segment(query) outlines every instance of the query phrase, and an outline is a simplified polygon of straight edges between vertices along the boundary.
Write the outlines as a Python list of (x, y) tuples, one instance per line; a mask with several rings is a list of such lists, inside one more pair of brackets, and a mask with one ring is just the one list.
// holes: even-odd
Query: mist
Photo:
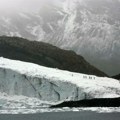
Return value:
[(59, 6), (60, 2), (59, 1), (61, 0), (51, 0), (53, 1), (49, 0), (43, 0), (45, 1), (41, 0), (0, 0), (0, 13), (1, 11), (4, 12), (13, 12), (17, 11), (22, 12), (35, 12), (39, 10), (41, 6), (45, 5), (46, 4), (58, 4)]

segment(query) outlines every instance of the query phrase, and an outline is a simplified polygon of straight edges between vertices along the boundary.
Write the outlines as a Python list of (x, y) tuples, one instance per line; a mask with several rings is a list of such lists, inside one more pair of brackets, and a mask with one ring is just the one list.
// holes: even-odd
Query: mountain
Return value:
[(87, 100), (73, 101), (62, 102), (62, 103), (56, 105), (52, 105), (51, 108), (56, 108), (71, 107), (120, 107), (120, 98), (99, 98), (97, 99), (91, 99)]
[[(0, 93), (4, 93), (4, 98), (8, 95), (8, 96), (12, 96), (15, 98), (14, 96), (23, 96), (27, 97), (32, 98), (36, 98), (44, 102), (40, 103), (50, 103), (55, 104), (56, 102), (69, 101), (74, 101), (91, 99), (98, 98), (111, 98), (120, 97), (120, 82), (117, 80), (105, 77), (99, 77), (90, 75), (71, 72), (40, 66), (32, 63), (25, 62), (3, 58), (1, 56), (0, 61)], [(3, 99), (2, 95), (0, 99)], [(20, 97), (16, 97), (17, 100)], [(38, 100), (34, 100), (34, 102), (37, 101)], [(27, 98), (25, 99), (28, 100)], [(32, 101), (31, 104), (33, 103)]]
[(55, 68), (64, 69), (62, 70), (67, 70), (75, 72), (83, 73), (88, 74), (102, 76), (107, 76), (107, 75), (94, 67), (87, 62), (85, 60), (82, 56), (75, 54), (76, 53), (71, 51), (65, 50), (63, 50), (49, 44), (41, 42), (34, 41), (30, 41), (22, 38), (14, 37), (8, 37), (2, 36), (4, 37), (0, 37), (0, 56), (1, 56), (12, 59), (25, 61), (34, 63), (45, 66)]
[(33, 40), (39, 41), (43, 41), (65, 49), (74, 50), (78, 54), (82, 55), (85, 59), (98, 68), (108, 74), (112, 76), (116, 74), (120, 71), (120, 63), (119, 65), (120, 57), (120, 17), (119, 13), (120, 9), (120, 0), (55, 0), (53, 1), (45, 2), (45, 4), (38, 3), (36, 6), (38, 10), (34, 12), (29, 11), (18, 11), (14, 10), (11, 12), (6, 9), (5, 11), (0, 11), (0, 35), (17, 36), (22, 37)]
[(112, 77), (112, 78), (120, 80), (120, 74), (118, 75)]

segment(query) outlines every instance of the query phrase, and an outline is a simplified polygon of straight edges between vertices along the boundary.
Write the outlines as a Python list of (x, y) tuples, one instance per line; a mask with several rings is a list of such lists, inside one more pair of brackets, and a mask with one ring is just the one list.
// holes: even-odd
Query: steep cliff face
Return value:
[[(19, 72), (13, 71), (9, 69), (3, 69), (1, 67), (0, 72), (0, 92), (3, 93), (7, 93), (9, 95), (14, 95), (19, 96), (21, 95), (29, 97), (37, 98), (43, 101), (55, 102), (60, 101), (67, 100), (65, 99), (70, 98), (74, 100), (76, 95), (76, 89), (77, 87), (75, 85), (60, 81), (53, 81), (48, 79), (50, 78), (40, 77), (30, 76), (26, 74), (20, 74)], [(82, 92), (81, 90), (80, 94)], [(81, 99), (83, 98), (82, 96)]]
[(108, 98), (119, 97), (120, 95), (120, 85), (119, 81), (113, 79), (107, 78), (101, 78), (99, 77), (86, 75), (75, 73), (65, 71), (39, 66), (31, 63), (27, 63), (3, 58), (0, 58), (0, 91), (1, 93), (5, 93), (8, 95), (12, 95), (20, 96), (20, 95), (33, 98), (37, 98), (42, 101), (50, 102), (55, 103), (53, 102), (67, 101), (71, 100), (73, 101), (86, 99), (99, 98)]
[(46, 4), (39, 5), (39, 12), (34, 13), (30, 12), (23, 12), (1, 13), (0, 20), (0, 26), (1, 30), (0, 35), (18, 36), (34, 40), (47, 42), (65, 49), (71, 49), (85, 57), (89, 62), (97, 67), (103, 71), (111, 75), (118, 74), (118, 71), (120, 71), (120, 67), (119, 63), (120, 57), (120, 21), (119, 13), (120, 9), (120, 4), (119, 0), (63, 0), (56, 0), (50, 4), (44, 3)]

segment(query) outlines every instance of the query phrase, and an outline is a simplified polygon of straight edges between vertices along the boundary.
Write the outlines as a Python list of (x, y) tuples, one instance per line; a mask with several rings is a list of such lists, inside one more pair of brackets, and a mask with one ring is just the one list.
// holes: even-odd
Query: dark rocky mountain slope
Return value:
[(120, 74), (117, 75), (112, 77), (113, 78), (120, 80)]
[(30, 62), (45, 66), (50, 67), (57, 68), (65, 70), (69, 70), (70, 71), (82, 73), (95, 75), (100, 76), (107, 76), (107, 75), (85, 61), (85, 60), (82, 56), (78, 55), (74, 52), (60, 49), (56, 47), (46, 43), (34, 41), (30, 41), (22, 38), (15, 37), (11, 37), (1, 36), (0, 39), (0, 56), (2, 56), (11, 59), (15, 59)]
[(120, 98), (100, 98), (98, 99), (93, 99), (87, 100), (73, 101), (64, 102), (60, 104), (52, 106), (51, 107), (51, 108), (55, 108), (68, 107), (120, 107)]

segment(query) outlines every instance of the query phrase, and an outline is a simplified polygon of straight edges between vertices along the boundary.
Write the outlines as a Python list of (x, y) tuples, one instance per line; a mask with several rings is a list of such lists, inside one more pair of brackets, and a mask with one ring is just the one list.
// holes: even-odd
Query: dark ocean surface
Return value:
[(4, 115), (6, 114), (2, 115), (1, 113), (0, 118), (0, 120), (120, 120), (120, 113), (100, 113), (92, 112), (86, 111), (88, 112), (64, 112), (52, 113), (48, 113), (32, 114), (26, 114), (22, 115), (24, 114), (12, 115)]

